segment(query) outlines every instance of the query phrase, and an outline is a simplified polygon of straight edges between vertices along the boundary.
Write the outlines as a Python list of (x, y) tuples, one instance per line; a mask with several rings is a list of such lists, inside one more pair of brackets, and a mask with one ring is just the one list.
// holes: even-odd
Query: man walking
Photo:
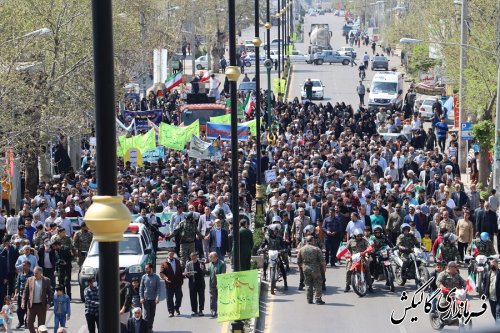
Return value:
[(359, 97), (360, 103), (360, 105), (365, 105), (364, 102), (364, 98), (366, 90), (364, 85), (362, 81), (359, 81), (359, 84), (356, 89)]
[(242, 271), (251, 269), (251, 255), (254, 244), (253, 243), (253, 236), (252, 232), (248, 228), (248, 220), (244, 219), (240, 219), (240, 228), (239, 232), (240, 238), (240, 270)]
[(226, 264), (219, 259), (216, 252), (211, 252), (209, 255), (210, 262), (207, 267), (207, 273), (209, 276), (209, 283), (210, 305), (211, 315), (214, 319), (217, 315), (217, 303), (218, 299), (217, 280), (217, 274), (222, 274), (226, 273)]
[(325, 219), (322, 226), (323, 231), (326, 235), (325, 244), (325, 256), (326, 264), (330, 264), (334, 268), (336, 261), (336, 254), (342, 239), (342, 226), (341, 222), (340, 217), (335, 215), (335, 207), (329, 207), (329, 215)]
[[(179, 310), (181, 305), (183, 295), (182, 291), (183, 277), (181, 265), (180, 261), (174, 257), (175, 253), (174, 251), (170, 251), (169, 250), (167, 260), (161, 265), (160, 278), (165, 281), (167, 302), (167, 306), (169, 314), (169, 317), (174, 317), (174, 310), (179, 316), (180, 314)], [(174, 295), (176, 299), (174, 306)]]
[(309, 77), (305, 83), (304, 82), (304, 87), (306, 94), (306, 99), (310, 101), (312, 100), (312, 94), (313, 84), (310, 78)]
[(161, 289), (159, 276), (153, 272), (153, 264), (149, 263), (145, 265), (145, 272), (147, 273), (142, 276), (140, 287), (140, 301), (144, 308), (144, 318), (148, 324), (148, 329), (152, 332), (156, 310), (156, 306), (159, 302), (160, 298), (160, 289)]
[(445, 117), (441, 117), (439, 122), (435, 125), (438, 142), (438, 145), (441, 150), (441, 153), (445, 154), (445, 146), (448, 130), (448, 126), (445, 121)]
[(17, 299), (17, 310), (18, 324), (15, 329), (18, 329), (24, 326), (27, 327), (25, 318), (26, 316), (26, 309), (22, 307), (23, 297), (24, 291), (28, 279), (34, 275), (31, 270), (31, 266), (30, 261), (27, 260), (22, 263), (22, 270), (17, 276), (15, 287), (15, 293), (14, 298)]
[(224, 261), (224, 257), (229, 249), (229, 241), (228, 234), (227, 230), (222, 228), (222, 222), (219, 218), (215, 222), (215, 228), (212, 228), (208, 236), (204, 238), (208, 239), (210, 252), (216, 252), (220, 260)]
[(87, 281), (88, 286), (84, 289), (85, 309), (85, 315), (87, 324), (88, 332), (91, 333), (96, 333), (96, 326), (98, 329), (99, 321), (99, 291), (97, 285), (94, 285), (95, 279), (92, 275)]
[(205, 298), (205, 282), (204, 278), (205, 274), (205, 264), (199, 261), (197, 257), (197, 253), (194, 252), (190, 254), (191, 260), (187, 263), (184, 274), (189, 280), (189, 284), (190, 298), (192, 313), (192, 317), (199, 316), (204, 316), (203, 312), (204, 308)]
[(326, 303), (322, 299), (322, 285), (323, 281), (322, 277), (321, 270), (325, 271), (326, 267), (323, 257), (321, 249), (313, 245), (314, 239), (312, 236), (307, 236), (305, 240), (307, 244), (300, 249), (298, 256), (297, 263), (304, 273), (307, 299), (309, 304), (313, 304), (313, 289), (315, 298), (317, 304), (321, 305)]
[(34, 276), (28, 278), (23, 294), (23, 300), (21, 305), (22, 309), (27, 309), (28, 313), (27, 316), (28, 328), (31, 333), (35, 333), (35, 325), (34, 327), (35, 318), (38, 318), (38, 325), (36, 326), (44, 325), (46, 320), (46, 314), (51, 305), (53, 296), (50, 285), (50, 280), (46, 277), (44, 277), (42, 268), (38, 266), (34, 268)]

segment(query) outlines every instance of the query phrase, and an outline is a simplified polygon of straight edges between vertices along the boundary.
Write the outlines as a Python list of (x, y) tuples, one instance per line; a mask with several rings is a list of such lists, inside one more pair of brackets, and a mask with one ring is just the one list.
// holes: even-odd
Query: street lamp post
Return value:
[(260, 77), (260, 47), (262, 42), (259, 36), (260, 35), (259, 12), (259, 0), (254, 0), (254, 14), (255, 36), (253, 43), (255, 47), (256, 85), (256, 101), (255, 106), (256, 128), (256, 170), (256, 203), (255, 218), (258, 222), (263, 224), (264, 211), (263, 202), (263, 187), (261, 184), (262, 175), (261, 177), (261, 167), (261, 100)]
[(278, 13), (277, 11), (276, 16), (278, 23), (278, 27), (277, 31), (278, 41), (277, 57), (278, 67), (278, 101), (280, 101), (281, 91), (281, 21), (280, 16), (281, 18), (280, 9), (280, 0), (278, 0)]
[[(271, 110), (271, 66), (266, 67), (267, 71), (267, 101), (266, 105), (267, 121), (267, 125), (268, 131), (270, 131), (272, 119)], [(270, 50), (270, 30), (272, 26), (270, 16), (270, 0), (266, 0), (266, 22), (265, 26), (266, 30), (267, 50), (267, 59), (269, 63), (271, 61)]]
[[(239, 225), (238, 185), (239, 184), (238, 169), (238, 149), (237, 128), (238, 124), (237, 111), (237, 81), (240, 75), (239, 69), (236, 63), (236, 38), (235, 15), (235, 0), (228, 0), (229, 39), (229, 55), (230, 65), (226, 71), (230, 86), (231, 114), (231, 171), (232, 175), (231, 180), (231, 207), (233, 218), (232, 222), (233, 232), (233, 256), (234, 272), (240, 271), (240, 248)], [(244, 325), (240, 319), (231, 323), (231, 328), (232, 332), (237, 333), (243, 332)]]
[[(282, 5), (281, 11), (280, 12), (282, 19), (281, 29), (282, 37), (282, 57), (281, 62), (282, 60), (282, 67), (283, 73), (284, 75), (285, 69), (285, 60), (287, 56), (287, 40), (286, 35), (287, 17), (285, 0), (283, 0)], [(284, 95), (283, 98), (284, 100)]]
[(122, 202), (123, 198), (117, 195), (117, 180), (116, 131), (115, 126), (110, 126), (115, 120), (113, 41), (112, 18), (112, 9), (111, 0), (92, 0), (94, 64), (95, 112), (97, 158), (96, 170), (97, 174), (97, 189), (98, 195), (93, 197), (93, 203), (89, 208), (84, 218), (90, 229), (94, 234), (94, 239), (99, 242), (99, 330), (103, 332), (120, 332), (119, 315), (119, 277), (118, 242), (123, 239), (123, 233), (131, 219), (129, 211)]

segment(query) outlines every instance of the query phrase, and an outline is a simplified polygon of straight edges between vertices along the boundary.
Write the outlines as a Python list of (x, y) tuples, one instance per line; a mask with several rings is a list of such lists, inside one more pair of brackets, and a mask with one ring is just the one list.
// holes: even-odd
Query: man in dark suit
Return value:
[(211, 229), (210, 233), (206, 238), (209, 242), (209, 248), (210, 252), (216, 252), (220, 260), (224, 262), (224, 255), (228, 252), (229, 248), (229, 239), (227, 230), (222, 228), (222, 221), (219, 219), (215, 219), (215, 227)]
[(147, 323), (142, 317), (142, 312), (141, 308), (138, 307), (133, 309), (133, 317), (129, 318), (127, 324), (127, 333), (146, 333), (148, 332)]
[(38, 266), (34, 268), (34, 276), (28, 278), (23, 294), (22, 304), (21, 305), (22, 309), (28, 309), (27, 322), (30, 333), (36, 333), (34, 324), (36, 316), (38, 319), (38, 326), (45, 324), (47, 311), (51, 306), (53, 294), (50, 285), (50, 279), (43, 276), (43, 269)]
[(6, 294), (12, 296), (14, 293), (16, 277), (16, 269), (15, 265), (17, 260), (19, 256), (19, 250), (12, 246), (11, 246), (9, 237), (5, 237), (3, 243), (3, 248), (1, 252), (0, 251), (0, 256), (4, 257), (6, 261), (7, 284), (6, 289)]
[(253, 246), (253, 234), (248, 228), (249, 221), (246, 219), (240, 219), (240, 228), (239, 232), (240, 238), (240, 270), (242, 271), (251, 269), (251, 257)]
[[(160, 278), (165, 281), (166, 288), (167, 304), (169, 314), (169, 318), (174, 316), (174, 310), (176, 311), (177, 315), (181, 315), (179, 310), (181, 305), (183, 295), (182, 290), (182, 286), (184, 277), (180, 261), (174, 257), (175, 253), (174, 251), (169, 251), (167, 259), (161, 266)], [(176, 299), (174, 305), (174, 295)]]
[[(491, 312), (495, 321), (500, 321), (500, 276), (498, 268), (498, 261), (494, 259), (491, 261), (490, 270), (487, 275), (486, 279), (485, 294), (489, 300)], [(495, 282), (495, 286), (491, 286), (493, 279)], [(490, 293), (496, 293), (493, 295)]]

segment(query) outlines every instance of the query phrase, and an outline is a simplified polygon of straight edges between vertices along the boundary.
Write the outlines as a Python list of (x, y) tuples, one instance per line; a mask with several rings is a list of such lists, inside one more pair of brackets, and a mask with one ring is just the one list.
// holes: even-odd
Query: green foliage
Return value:
[(418, 44), (413, 47), (411, 52), (410, 59), (408, 67), (408, 71), (412, 76), (416, 76), (420, 72), (427, 72), (436, 65), (436, 60), (429, 58), (429, 46), (425, 44)]
[(262, 227), (258, 227), (256, 226), (254, 231), (253, 234), (253, 239), (254, 245), (252, 251), (252, 255), (257, 255), (257, 252), (264, 238), (264, 233)]
[(478, 140), (481, 147), (485, 149), (489, 150), (493, 147), (494, 141), (495, 125), (489, 120), (483, 120), (473, 124), (472, 129), (473, 134)]

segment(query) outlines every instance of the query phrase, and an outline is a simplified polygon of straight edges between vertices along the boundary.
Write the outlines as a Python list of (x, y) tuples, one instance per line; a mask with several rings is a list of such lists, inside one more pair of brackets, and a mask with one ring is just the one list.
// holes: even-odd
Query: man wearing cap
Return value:
[[(40, 325), (39, 327), (38, 325), (37, 332), (38, 333), (48, 333), (48, 330), (46, 326), (44, 325)], [(57, 332), (59, 332), (58, 330)]]
[(74, 240), (74, 247), (75, 253), (78, 258), (77, 263), (81, 267), (86, 257), (86, 252), (88, 252), (91, 243), (93, 238), (93, 233), (89, 231), (88, 227), (87, 227), (85, 222), (83, 222), (80, 230), (75, 233)]

